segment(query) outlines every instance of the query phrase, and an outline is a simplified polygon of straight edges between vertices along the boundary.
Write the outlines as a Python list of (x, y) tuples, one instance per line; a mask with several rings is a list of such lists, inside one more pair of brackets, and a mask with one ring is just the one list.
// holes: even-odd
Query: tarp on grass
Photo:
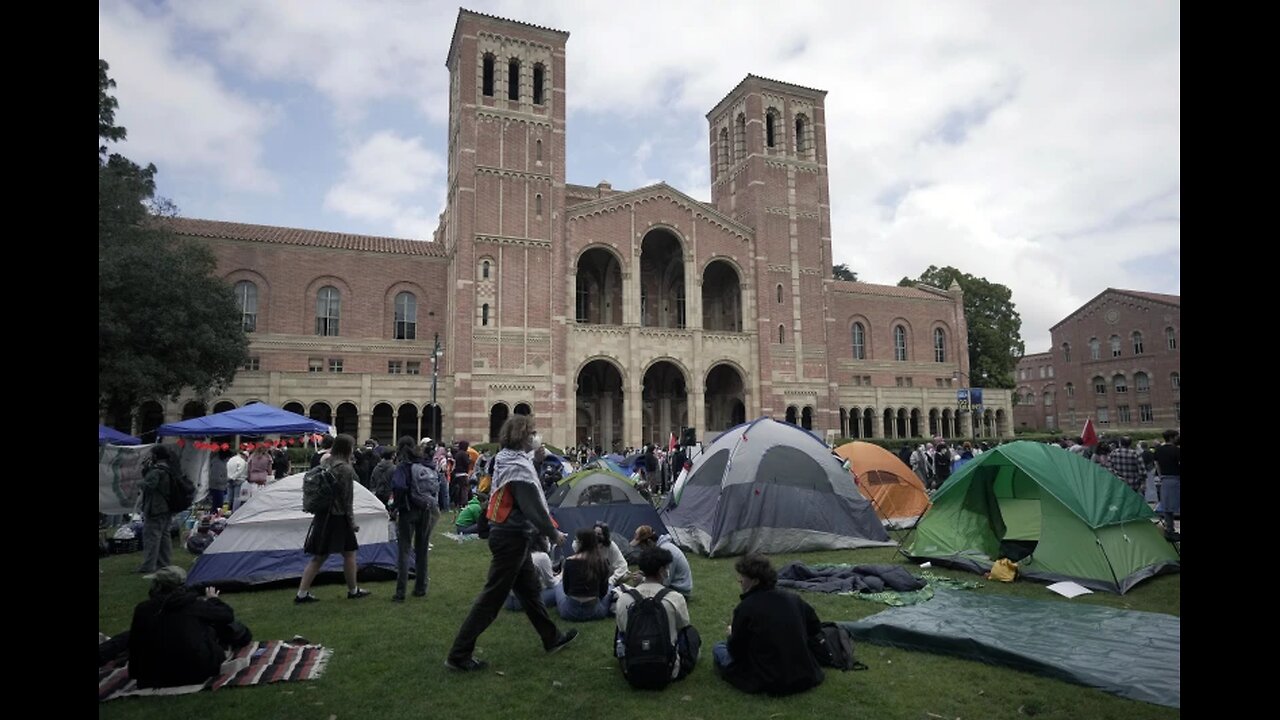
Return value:
[(1180, 618), (1165, 614), (1125, 610), (1061, 601), (1041, 601), (937, 588), (933, 600), (913, 606), (891, 608), (858, 621), (838, 623), (860, 641), (912, 650), (921, 650), (976, 660), (1096, 688), (1122, 697), (1175, 708), (1180, 707)]

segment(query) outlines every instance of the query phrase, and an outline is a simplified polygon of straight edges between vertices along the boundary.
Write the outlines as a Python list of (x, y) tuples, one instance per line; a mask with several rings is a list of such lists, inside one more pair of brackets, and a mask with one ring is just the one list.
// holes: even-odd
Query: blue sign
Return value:
[(957, 390), (957, 405), (959, 409), (968, 409), (970, 402), (970, 398), (969, 389), (965, 388)]
[(969, 399), (972, 406), (975, 410), (980, 410), (983, 406), (983, 389), (979, 388), (969, 388)]

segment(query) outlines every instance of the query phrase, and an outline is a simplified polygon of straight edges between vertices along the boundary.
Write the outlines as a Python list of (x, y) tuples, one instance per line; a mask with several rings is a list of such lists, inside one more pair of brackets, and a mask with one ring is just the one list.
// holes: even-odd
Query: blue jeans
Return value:
[(727, 647), (727, 642), (722, 641), (715, 644), (713, 648), (713, 665), (717, 672), (720, 673), (732, 666), (734, 661)]
[(455, 525), (455, 532), (459, 535), (478, 534), (478, 523), (473, 523), (466, 526), (461, 526)]
[(438, 497), (439, 505), (441, 512), (447, 512), (449, 509), (449, 487), (447, 482), (445, 482), (443, 477), (439, 485)]
[(597, 600), (584, 602), (565, 595), (562, 582), (554, 587), (557, 609), (562, 619), (573, 621), (589, 621), (607, 618), (610, 614), (612, 601), (612, 592)]
[[(556, 604), (556, 588), (559, 585), (541, 590), (541, 598), (544, 606), (551, 606)], [(523, 607), (518, 597), (512, 592), (508, 594), (503, 606), (505, 610), (520, 611)]]

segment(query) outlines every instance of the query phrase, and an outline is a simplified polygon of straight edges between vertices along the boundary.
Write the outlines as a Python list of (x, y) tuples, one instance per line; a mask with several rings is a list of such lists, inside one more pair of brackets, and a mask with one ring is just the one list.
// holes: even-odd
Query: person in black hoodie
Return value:
[(717, 643), (713, 650), (714, 667), (719, 674), (735, 687), (747, 693), (767, 693), (771, 695), (786, 695), (804, 691), (823, 683), (824, 674), (810, 650), (809, 638), (821, 631), (821, 623), (814, 609), (796, 594), (776, 588), (777, 574), (767, 557), (749, 553), (735, 564), (742, 592), (741, 601), (734, 611), (727, 641)]
[(153, 575), (148, 599), (135, 607), (128, 638), (130, 678), (136, 681), (139, 688), (168, 687), (198, 684), (218, 674), (229, 650), (242, 648), (252, 640), (252, 634), (247, 627), (235, 620), (232, 608), (221, 601), (216, 587), (207, 587), (201, 595), (185, 588), (186, 572), (179, 566), (165, 566)]

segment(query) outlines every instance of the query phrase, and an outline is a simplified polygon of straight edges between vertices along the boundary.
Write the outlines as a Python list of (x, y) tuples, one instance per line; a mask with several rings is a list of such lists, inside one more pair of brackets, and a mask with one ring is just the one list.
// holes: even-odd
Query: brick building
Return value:
[(1014, 418), (1018, 430), (1060, 430), (1068, 434), (1077, 434), (1090, 416), (1100, 430), (1179, 428), (1180, 424), (1180, 296), (1108, 288), (1051, 328), (1052, 351), (1024, 356), (1017, 366)]
[[(546, 440), (559, 446), (587, 442), (609, 448), (666, 440), (686, 425), (701, 438), (760, 414), (784, 418), (828, 437), (1010, 436), (1010, 391), (988, 390), (981, 413), (956, 412), (956, 390), (968, 376), (967, 336), (960, 288), (900, 287), (833, 280), (824, 91), (749, 75), (708, 113), (712, 202), (701, 202), (664, 183), (625, 191), (565, 181), (566, 32), (461, 10), (446, 61), (450, 79), (447, 204), (432, 243), (195, 220), (173, 220), (176, 231), (213, 247), (226, 280), (235, 284), (251, 334), (251, 362), (210, 410), (257, 400), (334, 421), (342, 431), (387, 442), (402, 433), (487, 441), (510, 413), (533, 413)], [(145, 407), (142, 424), (204, 412), (199, 401)], [(442, 343), (435, 405), (431, 401), (433, 339)]]

